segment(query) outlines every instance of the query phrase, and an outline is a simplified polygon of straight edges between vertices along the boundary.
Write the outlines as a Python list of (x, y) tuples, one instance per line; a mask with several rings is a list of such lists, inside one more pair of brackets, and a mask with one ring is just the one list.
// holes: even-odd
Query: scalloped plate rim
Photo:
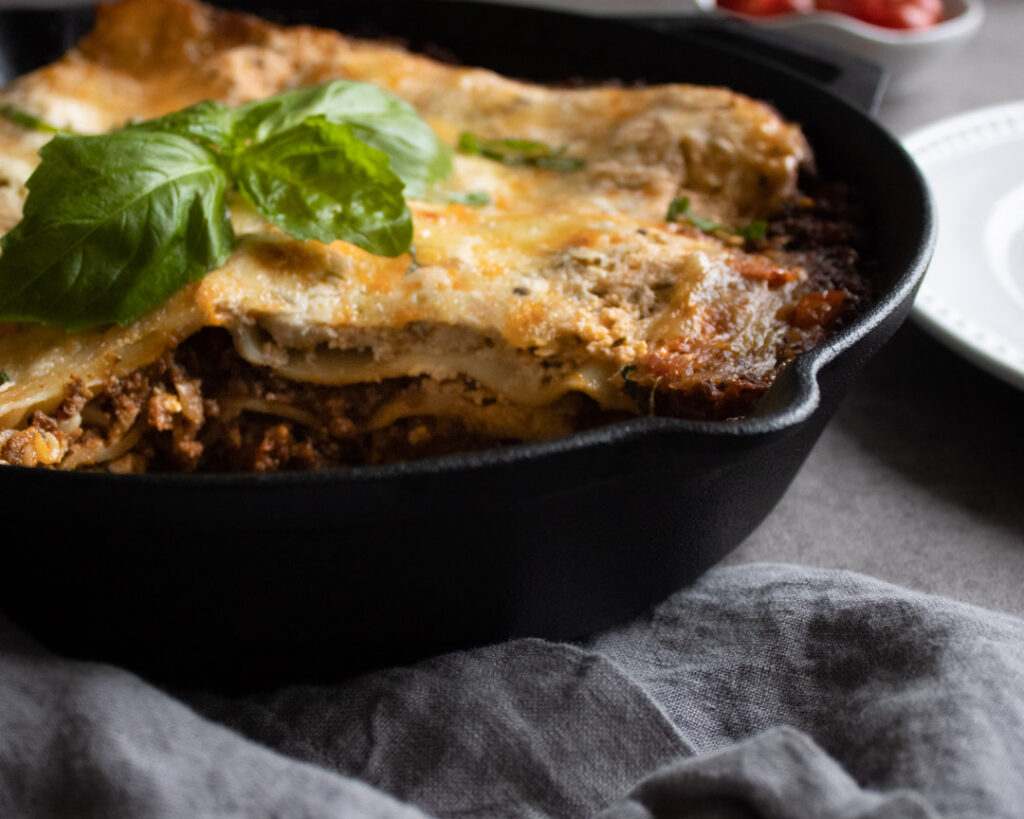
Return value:
[[(931, 273), (925, 276), (911, 312), (913, 320), (940, 341), (991, 374), (1024, 391), (1024, 331), (1019, 339), (1009, 338), (991, 327), (985, 318), (959, 308), (955, 296), (948, 284)], [(903, 138), (904, 146), (919, 165), (931, 185), (930, 167), (965, 158), (957, 152), (984, 154), (986, 148), (1018, 142), (1024, 153), (1024, 99), (963, 112), (917, 129)], [(984, 262), (977, 267), (984, 274), (972, 283), (1003, 291), (997, 273), (985, 259), (984, 240), (979, 237), (979, 256)], [(943, 208), (943, 195), (953, 193), (931, 186), (940, 221)], [(1006, 309), (1016, 310), (1024, 329), (1024, 309), (1011, 298)], [(940, 244), (931, 265), (933, 270), (941, 264), (941, 220), (939, 230)], [(1015, 190), (1024, 190), (1024, 173)], [(997, 203), (994, 196), (990, 209), (995, 210)], [(994, 130), (1004, 127), (1001, 135)]]

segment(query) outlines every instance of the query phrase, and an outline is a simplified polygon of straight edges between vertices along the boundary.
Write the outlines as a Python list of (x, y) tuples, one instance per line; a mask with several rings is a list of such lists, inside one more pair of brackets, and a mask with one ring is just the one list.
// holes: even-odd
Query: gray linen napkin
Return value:
[(0, 625), (0, 817), (589, 817), (604, 819), (663, 819), (685, 817), (801, 817), (877, 819), (937, 817), (1018, 817), (1024, 815), (1024, 623), (1010, 617), (897, 588), (859, 575), (770, 565), (717, 569), (636, 621), (574, 646), (527, 639), (450, 655), (329, 686), (293, 686), (259, 696), (228, 698), (207, 693), (170, 697), (120, 669), (51, 657), (6, 625)]

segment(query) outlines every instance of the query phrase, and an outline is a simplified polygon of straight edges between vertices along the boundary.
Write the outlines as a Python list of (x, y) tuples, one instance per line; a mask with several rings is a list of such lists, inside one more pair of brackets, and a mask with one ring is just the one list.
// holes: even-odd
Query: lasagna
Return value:
[[(782, 368), (848, 319), (864, 296), (853, 228), (842, 193), (814, 180), (812, 152), (799, 128), (762, 103), (725, 89), (681, 84), (640, 87), (549, 88), (510, 79), (482, 69), (444, 64), (396, 46), (307, 27), (281, 27), (186, 0), (124, 0), (97, 8), (95, 29), (59, 61), (16, 80), (0, 93), (0, 101), (80, 133), (102, 133), (211, 99), (238, 106), (288, 89), (340, 79), (376, 84), (412, 104), (441, 140), (455, 147), (463, 134), (537, 141), (582, 160), (577, 169), (499, 162), (485, 155), (456, 152), (450, 190), (479, 192), (475, 205), (444, 198), (410, 199), (414, 252), (387, 259), (347, 243), (292, 239), (236, 200), (230, 207), (236, 243), (227, 262), (132, 322), (77, 331), (25, 322), (0, 324), (0, 464), (128, 472), (155, 470), (273, 470), (378, 463), (541, 439), (649, 413), (727, 421), (748, 414)], [(0, 233), (17, 225), (39, 149), (53, 136), (0, 119)], [(669, 217), (678, 202), (686, 203), (682, 218)], [(755, 237), (742, 229), (763, 222)]]

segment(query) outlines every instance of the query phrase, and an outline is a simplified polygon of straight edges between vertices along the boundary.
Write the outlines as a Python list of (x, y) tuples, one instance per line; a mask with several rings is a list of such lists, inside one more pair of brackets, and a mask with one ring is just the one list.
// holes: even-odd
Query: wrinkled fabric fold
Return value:
[(1024, 623), (1011, 617), (894, 587), (856, 574), (773, 565), (717, 569), (641, 617), (575, 646), (528, 639), (461, 652), (324, 686), (291, 686), (259, 695), (229, 697), (210, 692), (164, 692), (121, 669), (55, 657), (0, 620), (0, 817), (340, 817), (598, 817), (602, 819), (664, 819), (734, 817), (849, 819), (1017, 818), (1024, 801)]
[(644, 780), (627, 797), (600, 814), (596, 819), (710, 819), (736, 817), (761, 817), (773, 819), (940, 819), (923, 798), (913, 792), (899, 791), (882, 794), (863, 789), (808, 737), (784, 725), (715, 752), (664, 767)]
[(286, 754), (350, 775), (439, 816), (536, 817), (590, 815), (651, 771), (692, 753), (659, 706), (620, 669), (598, 654), (538, 640), (517, 641), (439, 657), (411, 667), (374, 673), (340, 686), (288, 688), (263, 697), (234, 701), (203, 695), (192, 702), (208, 716)]
[(166, 817), (280, 817), (284, 819), (325, 819), (348, 816), (372, 819), (427, 819), (422, 812), (356, 780), (275, 753), (195, 714), (191, 709), (126, 672), (109, 666), (67, 661), (44, 654), (4, 622), (0, 623), (0, 817), (7, 819), (159, 819)]

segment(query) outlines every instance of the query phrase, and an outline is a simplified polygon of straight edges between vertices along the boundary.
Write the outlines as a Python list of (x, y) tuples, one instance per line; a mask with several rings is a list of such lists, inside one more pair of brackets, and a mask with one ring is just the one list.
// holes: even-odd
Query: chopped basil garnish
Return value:
[(758, 219), (752, 221), (745, 226), (734, 230), (735, 234), (749, 240), (758, 241), (765, 238), (767, 231), (767, 223), (763, 220)]
[(76, 330), (112, 322), (126, 324), (225, 262), (235, 241), (225, 200), (232, 187), (266, 219), (297, 239), (346, 240), (374, 254), (394, 257), (408, 251), (414, 229), (405, 196), (423, 192), (450, 173), (451, 153), (410, 105), (376, 86), (340, 81), (284, 93), (234, 109), (209, 101), (157, 119), (99, 136), (58, 135), (40, 150), (41, 163), (29, 179), (22, 221), (0, 240), (0, 321), (35, 321)]
[(713, 221), (701, 218), (691, 212), (691, 204), (688, 197), (680, 197), (673, 200), (669, 206), (666, 217), (666, 221), (671, 222), (677, 222), (681, 220), (688, 221), (700, 230), (707, 232), (722, 229), (724, 227)]
[(623, 380), (623, 385), (622, 389), (623, 393), (638, 404), (642, 401), (642, 392), (639, 384), (629, 377), (632, 373), (638, 370), (638, 365), (634, 363), (622, 367), (620, 371), (620, 375)]
[(577, 171), (585, 167), (586, 162), (583, 158), (566, 156), (567, 146), (552, 147), (542, 142), (515, 138), (497, 139), (483, 138), (469, 131), (460, 134), (458, 145), (459, 152), (468, 155), (477, 155), (512, 166), (528, 166), (561, 171)]
[(692, 213), (690, 199), (684, 196), (673, 200), (670, 204), (666, 216), (666, 221), (670, 222), (687, 221), (703, 232), (712, 233), (718, 231), (729, 233), (750, 240), (759, 240), (765, 237), (768, 225), (762, 220), (754, 220), (744, 227), (732, 228), (698, 216)]
[(5, 103), (0, 103), (0, 116), (24, 128), (50, 133), (71, 133), (65, 129), (59, 128), (48, 123), (28, 112), (15, 106)]
[(485, 191), (470, 191), (466, 192), (454, 191), (444, 191), (438, 192), (430, 191), (417, 198), (425, 201), (464, 205), (478, 207), (490, 204), (492, 200), (489, 194)]
[(1, 369), (0, 368), (0, 385), (8, 383), (12, 380), (9, 375), (5, 370)]

